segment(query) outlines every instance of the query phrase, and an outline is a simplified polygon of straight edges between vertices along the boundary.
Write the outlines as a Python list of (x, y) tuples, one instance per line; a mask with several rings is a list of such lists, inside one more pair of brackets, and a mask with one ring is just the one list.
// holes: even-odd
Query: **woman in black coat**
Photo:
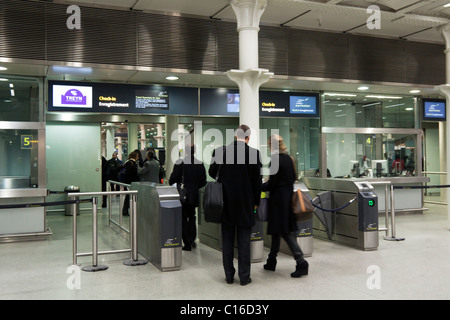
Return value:
[(264, 266), (264, 269), (274, 271), (277, 263), (276, 259), (280, 246), (281, 237), (285, 240), (291, 251), (297, 263), (295, 271), (290, 275), (293, 277), (300, 277), (308, 274), (308, 262), (303, 258), (303, 254), (298, 244), (294, 233), (297, 229), (295, 217), (292, 211), (292, 198), (296, 173), (293, 160), (287, 151), (282, 138), (277, 135), (272, 135), (269, 139), (269, 144), (271, 152), (271, 159), (270, 178), (268, 182), (263, 185), (263, 191), (270, 191), (269, 200), (268, 223), (267, 233), (272, 236), (272, 240), (271, 247), (267, 262)]

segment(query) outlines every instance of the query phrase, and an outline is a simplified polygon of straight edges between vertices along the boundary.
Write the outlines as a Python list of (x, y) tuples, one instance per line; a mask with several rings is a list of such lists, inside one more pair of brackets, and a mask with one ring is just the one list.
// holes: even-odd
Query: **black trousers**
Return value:
[(241, 281), (245, 281), (249, 279), (251, 266), (250, 253), (250, 247), (251, 227), (244, 227), (232, 226), (222, 223), (222, 251), (223, 263), (226, 279), (230, 280), (234, 278), (235, 270), (233, 261), (234, 257), (234, 243), (235, 237), (237, 234), (238, 260), (238, 274)]
[(279, 252), (281, 239), (282, 238), (285, 240), (297, 263), (300, 263), (304, 261), (303, 253), (297, 242), (296, 238), (295, 233), (290, 233), (288, 234), (273, 234), (272, 237), (271, 248), (269, 254), (269, 259), (276, 259), (278, 252)]
[(183, 204), (182, 207), (182, 238), (184, 245), (190, 246), (195, 240), (197, 235), (196, 224), (196, 217), (195, 206), (193, 205), (187, 204)]

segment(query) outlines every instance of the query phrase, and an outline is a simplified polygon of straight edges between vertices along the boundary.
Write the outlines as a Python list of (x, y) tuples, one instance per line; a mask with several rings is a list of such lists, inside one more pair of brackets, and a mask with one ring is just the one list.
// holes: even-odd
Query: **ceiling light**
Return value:
[(8, 79), (4, 78), (0, 78), (0, 81), (8, 81)]
[(410, 93), (419, 93), (422, 91), (418, 90), (411, 90)]
[(7, 68), (2, 66), (0, 66), (0, 71), (4, 71), (8, 69)]
[(450, 7), (450, 3), (448, 3), (443, 6), (446, 8)]
[(92, 68), (90, 67), (80, 67), (62, 66), (52, 66), (52, 71), (56, 73), (71, 74), (92, 74)]
[(177, 80), (180, 78), (176, 76), (168, 76), (164, 79), (172, 81)]
[(358, 90), (365, 91), (365, 90), (369, 90), (369, 87), (367, 86), (362, 86), (358, 87)]
[(404, 97), (395, 96), (391, 96), (375, 95), (367, 95), (366, 98), (370, 98), (387, 99), (401, 99)]
[(411, 107), (409, 107), (404, 109), (407, 111), (412, 111), (415, 109)]
[(358, 95), (354, 94), (350, 94), (336, 93), (325, 93), (325, 95), (332, 96), (340, 96), (351, 97), (355, 97)]

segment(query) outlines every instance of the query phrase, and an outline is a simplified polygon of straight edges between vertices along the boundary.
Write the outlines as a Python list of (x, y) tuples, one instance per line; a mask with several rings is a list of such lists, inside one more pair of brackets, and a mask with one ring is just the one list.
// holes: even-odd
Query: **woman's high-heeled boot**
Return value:
[(265, 270), (275, 271), (276, 266), (277, 262), (278, 261), (274, 258), (268, 258), (267, 261), (267, 263), (263, 266)]
[(291, 277), (298, 278), (304, 275), (308, 275), (308, 271), (309, 265), (307, 261), (305, 260), (296, 264), (296, 269), (292, 274), (291, 272)]

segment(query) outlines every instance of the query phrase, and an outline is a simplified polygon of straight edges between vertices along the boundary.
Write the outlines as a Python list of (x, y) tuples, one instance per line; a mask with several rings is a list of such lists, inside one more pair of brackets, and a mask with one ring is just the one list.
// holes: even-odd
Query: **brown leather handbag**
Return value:
[(296, 221), (306, 221), (312, 218), (312, 213), (314, 209), (312, 204), (312, 200), (308, 192), (302, 191), (299, 189), (294, 192), (292, 198), (292, 211), (296, 218)]

